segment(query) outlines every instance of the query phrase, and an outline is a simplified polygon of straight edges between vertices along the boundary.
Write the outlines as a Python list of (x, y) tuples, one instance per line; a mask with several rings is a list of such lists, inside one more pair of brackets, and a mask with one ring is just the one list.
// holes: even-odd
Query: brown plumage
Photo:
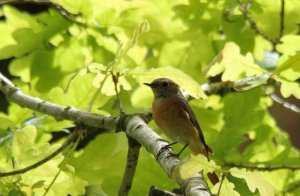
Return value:
[(167, 78), (160, 78), (155, 80), (150, 83), (145, 83), (145, 85), (150, 86), (153, 92), (155, 97), (152, 104), (152, 110), (153, 118), (159, 128), (171, 139), (175, 142), (179, 142), (188, 145), (194, 155), (200, 153), (204, 155), (208, 158), (208, 153), (212, 152), (211, 148), (206, 144), (205, 139), (197, 119), (191, 107), (188, 102), (184, 97), (181, 92), (179, 87), (176, 83), (171, 80)]

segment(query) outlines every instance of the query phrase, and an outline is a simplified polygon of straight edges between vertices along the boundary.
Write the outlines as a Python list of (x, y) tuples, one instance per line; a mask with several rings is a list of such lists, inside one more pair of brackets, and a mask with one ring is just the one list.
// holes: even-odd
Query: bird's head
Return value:
[(154, 80), (150, 83), (144, 83), (145, 85), (150, 86), (153, 92), (155, 97), (167, 97), (176, 95), (180, 94), (180, 92), (179, 85), (178, 85), (173, 81), (167, 78), (159, 78)]

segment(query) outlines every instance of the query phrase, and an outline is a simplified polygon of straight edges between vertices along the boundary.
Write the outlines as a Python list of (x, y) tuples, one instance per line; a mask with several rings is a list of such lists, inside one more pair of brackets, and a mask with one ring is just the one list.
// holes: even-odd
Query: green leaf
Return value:
[[(61, 15), (59, 15), (56, 11), (50, 10), (49, 13), (45, 13), (36, 17), (17, 10), (8, 6), (4, 6), (4, 12), (7, 19), (6, 22), (11, 28), (11, 33), (7, 40), (14, 40), (14, 42), (6, 41), (7, 45), (0, 47), (0, 59), (3, 59), (15, 56), (15, 57), (19, 57), (24, 55), (36, 49), (44, 48), (47, 42), (52, 36), (68, 27), (68, 25)], [(46, 25), (42, 24), (45, 23)]]
[(45, 182), (44, 180), (41, 180), (37, 182), (32, 185), (32, 189), (38, 188), (42, 188), (44, 186)]
[(217, 194), (220, 186), (221, 185), (220, 194), (218, 195), (223, 196), (230, 196), (228, 195), (233, 196), (240, 196), (240, 194), (236, 191), (233, 189), (235, 188), (234, 184), (228, 181), (227, 178), (225, 178), (222, 183), (222, 186), (221, 183), (222, 182), (219, 182), (215, 185), (214, 186), (211, 190), (211, 191), (213, 194)]
[[(8, 161), (3, 161), (1, 158), (1, 172), (14, 170), (26, 167), (41, 160), (58, 148), (58, 145), (50, 145), (49, 143), (37, 144), (35, 143), (37, 134), (37, 129), (32, 125), (28, 125), (23, 128), (15, 131), (12, 139), (11, 148), (6, 150), (11, 150), (12, 160)], [(62, 154), (59, 154), (47, 162), (23, 174), (14, 176), (7, 178), (0, 178), (0, 192), (6, 195), (12, 190), (12, 187), (18, 187), (22, 190), (29, 194), (30, 193), (37, 195), (42, 195), (58, 171), (58, 167), (63, 158)], [(79, 195), (84, 194), (87, 183), (72, 174), (68, 172), (62, 171), (54, 184), (51, 188), (49, 194), (56, 195), (68, 195), (66, 194)], [(0, 146), (0, 149), (5, 147)], [(7, 189), (6, 187), (11, 187)]]
[(297, 81), (300, 77), (300, 52), (296, 52), (294, 55), (290, 56), (284, 56), (281, 58), (281, 62), (278, 66), (275, 72), (277, 74), (274, 78), (281, 83), (280, 91), (281, 91), (282, 96), (286, 98), (292, 95), (293, 95), (297, 98), (300, 98), (300, 85)]
[(14, 127), (15, 125), (11, 119), (6, 115), (2, 113), (0, 113), (0, 131), (1, 129), (4, 130), (10, 127)]
[[(251, 90), (234, 94), (228, 94), (223, 98), (224, 104), (224, 112), (223, 110), (224, 125), (223, 129), (217, 134), (216, 134), (210, 138), (213, 145), (212, 147), (216, 157), (220, 157), (222, 160), (226, 159), (235, 161), (243, 159), (245, 157), (241, 157), (238, 150), (243, 143), (247, 141), (245, 135), (249, 133), (252, 130), (259, 126), (260, 122), (261, 123), (265, 113), (265, 109), (262, 108), (261, 93), (261, 89), (255, 89)], [(227, 141), (225, 142), (218, 142), (220, 141)]]
[(141, 86), (140, 86), (136, 89), (135, 89), (130, 98), (131, 98), (132, 105), (139, 108), (144, 108), (149, 109), (151, 107), (151, 103), (153, 99), (153, 94), (149, 89), (147, 86), (143, 85)]
[(247, 52), (246, 56), (241, 55), (239, 46), (232, 42), (228, 42), (224, 47), (221, 54), (221, 60), (210, 68), (207, 74), (209, 76), (215, 76), (223, 72), (222, 76), (222, 80), (225, 81), (235, 81), (241, 78), (255, 75), (264, 73), (265, 71), (255, 64), (254, 60), (251, 54)]
[(300, 99), (300, 84), (296, 82), (292, 82), (284, 80), (280, 80), (281, 84), (280, 90), (283, 97), (287, 98), (288, 97), (292, 95), (293, 95), (297, 98)]
[(37, 132), (36, 128), (32, 125), (27, 125), (29, 126), (25, 126), (22, 130), (18, 131), (17, 130), (14, 134), (12, 146), (12, 155), (15, 157), (20, 157), (24, 155), (23, 152), (25, 152), (31, 149), (34, 143), (34, 140), (36, 136)]
[(182, 160), (182, 161), (179, 166), (179, 175), (184, 179), (186, 179), (203, 170), (205, 170), (206, 173), (218, 170), (222, 169), (217, 165), (216, 164), (213, 160), (209, 161), (206, 159), (208, 158), (202, 155), (192, 156), (192, 155)]
[(300, 41), (300, 37), (299, 35), (295, 35), (289, 34), (280, 39), (281, 43), (276, 46), (276, 48), (279, 52), (283, 53), (284, 56), (290, 55), (294, 55), (296, 51), (300, 50), (299, 49)]
[(277, 66), (275, 73), (278, 74), (288, 80), (293, 81), (298, 80), (296, 79), (300, 78), (300, 52), (296, 52), (296, 54), (292, 56), (289, 56), (286, 61), (285, 61)]
[(289, 56), (289, 58), (286, 58), (288, 59), (277, 66), (276, 72), (278, 72), (278, 73), (286, 70), (291, 68), (293, 70), (298, 72), (300, 71), (300, 67), (298, 66), (300, 61), (300, 52), (298, 51), (296, 51), (294, 55)]
[[(66, 106), (71, 106), (76, 107), (80, 109), (87, 110), (89, 106), (89, 103), (94, 95), (97, 89), (92, 86), (93, 77), (91, 74), (87, 74), (83, 76), (78, 76), (74, 78), (74, 80), (70, 83), (68, 91), (65, 93), (62, 88), (58, 87), (54, 88), (47, 94), (47, 99), (45, 99), (58, 104), (60, 104)], [(95, 101), (94, 106), (94, 112), (98, 112), (100, 111), (96, 109), (100, 108), (108, 102), (110, 98), (102, 94), (101, 93)], [(64, 100), (68, 100), (67, 102)]]
[(254, 193), (256, 190), (256, 188), (259, 192), (261, 196), (271, 196), (275, 195), (275, 188), (269, 183), (264, 179), (264, 177), (257, 172), (248, 172), (248, 171), (235, 168), (231, 168), (233, 169), (230, 169), (230, 173), (234, 176), (240, 178), (245, 179), (246, 182), (251, 192)]
[(206, 96), (197, 82), (180, 70), (172, 67), (160, 67), (162, 68), (158, 68), (145, 71), (146, 70), (139, 70), (137, 69), (130, 72), (129, 71), (129, 75), (131, 75), (136, 78), (138, 82), (142, 83), (146, 82), (150, 82), (155, 79), (163, 77), (169, 78), (175, 81), (181, 88), (182, 89), (190, 95), (196, 98), (206, 98)]

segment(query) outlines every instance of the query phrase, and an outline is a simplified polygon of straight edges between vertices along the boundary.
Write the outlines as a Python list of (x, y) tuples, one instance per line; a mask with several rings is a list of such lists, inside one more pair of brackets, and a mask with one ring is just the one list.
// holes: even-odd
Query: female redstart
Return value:
[(179, 85), (167, 78), (160, 78), (156, 79), (150, 83), (143, 83), (151, 88), (154, 94), (154, 99), (152, 105), (152, 112), (153, 118), (158, 127), (171, 139), (175, 142), (183, 143), (190, 148), (193, 154), (198, 154), (200, 153), (204, 155), (208, 158), (208, 153), (212, 152), (211, 148), (206, 144), (202, 131), (195, 115), (191, 107), (188, 102), (185, 98), (180, 90)]

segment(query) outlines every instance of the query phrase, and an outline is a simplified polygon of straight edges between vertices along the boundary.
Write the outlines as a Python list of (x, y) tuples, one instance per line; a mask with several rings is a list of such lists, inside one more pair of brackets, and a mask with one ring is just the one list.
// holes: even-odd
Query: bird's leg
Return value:
[(169, 148), (173, 145), (179, 143), (177, 142), (173, 142), (164, 146), (160, 149), (158, 154), (160, 154), (164, 151)]
[(179, 158), (180, 154), (184, 151), (189, 144), (185, 144), (185, 145), (179, 152), (179, 153), (173, 155)]
[[(166, 145), (161, 148), (156, 156), (156, 161), (161, 154), (162, 153), (167, 149), (171, 147), (173, 145), (179, 143), (177, 142), (173, 142), (171, 143)], [(159, 139), (162, 141), (166, 141), (167, 140)]]

